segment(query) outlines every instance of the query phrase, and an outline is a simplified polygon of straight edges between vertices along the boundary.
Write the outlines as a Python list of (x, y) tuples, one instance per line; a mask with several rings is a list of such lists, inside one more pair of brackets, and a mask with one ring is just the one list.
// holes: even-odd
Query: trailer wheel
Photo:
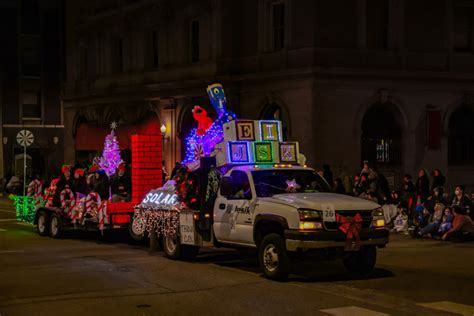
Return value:
[(199, 247), (196, 246), (182, 245), (177, 235), (172, 236), (163, 236), (163, 249), (166, 257), (174, 260), (181, 259), (193, 259), (198, 255), (199, 251)]
[(37, 224), (37, 231), (40, 236), (47, 236), (48, 234), (48, 217), (46, 212), (42, 211), (40, 211), (38, 215)]
[(270, 279), (280, 281), (286, 281), (291, 271), (291, 264), (289, 256), (288, 256), (284, 240), (281, 236), (275, 233), (272, 233), (265, 236), (262, 241), (259, 248), (259, 258), (260, 266), (265, 276)]
[(140, 219), (141, 220), (136, 220), (136, 218), (132, 218), (134, 219), (129, 223), (128, 228), (128, 232), (130, 237), (135, 241), (141, 241), (145, 239), (145, 223)]
[(59, 216), (56, 214), (52, 214), (50, 218), (49, 227), (49, 229), (50, 237), (55, 238), (60, 238), (61, 236), (61, 222)]
[(376, 248), (373, 246), (364, 246), (359, 251), (349, 254), (349, 256), (342, 261), (346, 269), (351, 273), (360, 276), (365, 276), (370, 273), (373, 269), (376, 263), (376, 256), (377, 258)]

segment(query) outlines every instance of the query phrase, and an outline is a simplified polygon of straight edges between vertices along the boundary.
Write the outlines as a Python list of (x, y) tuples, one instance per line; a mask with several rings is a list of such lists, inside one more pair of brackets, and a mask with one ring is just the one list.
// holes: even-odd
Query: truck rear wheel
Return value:
[(59, 216), (56, 214), (52, 214), (50, 218), (49, 227), (49, 229), (50, 237), (55, 238), (60, 238), (61, 236), (61, 222)]
[(163, 249), (166, 257), (174, 260), (181, 259), (193, 259), (198, 255), (199, 251), (199, 247), (195, 246), (186, 245), (182, 245), (177, 235), (172, 236), (163, 236)]
[(349, 254), (349, 256), (342, 261), (346, 269), (351, 273), (360, 276), (365, 276), (371, 272), (375, 266), (377, 254), (375, 246), (364, 246), (359, 251)]
[(48, 234), (48, 217), (46, 212), (42, 211), (40, 211), (38, 215), (37, 224), (37, 231), (40, 236), (47, 236)]
[(285, 281), (288, 277), (291, 271), (291, 264), (289, 256), (288, 256), (284, 240), (279, 234), (272, 233), (265, 236), (262, 241), (259, 248), (259, 258), (260, 266), (265, 276), (270, 279), (280, 281)]

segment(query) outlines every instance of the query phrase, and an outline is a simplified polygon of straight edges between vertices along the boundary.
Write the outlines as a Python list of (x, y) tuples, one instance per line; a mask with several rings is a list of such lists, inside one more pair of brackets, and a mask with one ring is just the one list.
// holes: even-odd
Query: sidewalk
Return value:
[(0, 197), (0, 209), (13, 210), (14, 210), (13, 201), (9, 199), (5, 196), (1, 196), (3, 197)]

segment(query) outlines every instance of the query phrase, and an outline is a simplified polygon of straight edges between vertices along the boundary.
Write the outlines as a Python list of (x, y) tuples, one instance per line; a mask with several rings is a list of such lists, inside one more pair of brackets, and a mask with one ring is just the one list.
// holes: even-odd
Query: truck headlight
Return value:
[(300, 222), (299, 223), (299, 229), (302, 230), (309, 230), (322, 229), (321, 214), (319, 211), (306, 209), (300, 209), (298, 210)]
[(319, 211), (313, 210), (304, 209), (300, 209), (298, 210), (300, 221), (305, 222), (310, 222), (321, 221), (321, 214)]
[(381, 208), (374, 210), (372, 213), (372, 227), (376, 228), (380, 228), (385, 227), (384, 213), (382, 209), (383, 208)]

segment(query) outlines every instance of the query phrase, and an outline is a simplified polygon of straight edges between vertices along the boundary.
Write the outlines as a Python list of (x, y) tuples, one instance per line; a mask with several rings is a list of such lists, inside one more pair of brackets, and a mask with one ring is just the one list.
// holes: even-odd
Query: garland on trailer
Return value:
[(134, 220), (133, 225), (140, 226), (136, 231), (141, 231), (146, 232), (150, 237), (154, 232), (158, 236), (173, 236), (177, 234), (179, 227), (179, 209), (168, 210), (164, 210), (161, 208), (142, 208), (137, 206), (134, 211)]
[(219, 187), (221, 176), (220, 172), (218, 171), (216, 167), (212, 167), (208, 175), (208, 182), (206, 192), (206, 199), (205, 201), (206, 203), (211, 200), (212, 201), (216, 198)]
[(185, 165), (177, 171), (176, 175), (173, 180), (175, 181), (175, 190), (179, 201), (183, 204), (181, 208), (185, 208), (186, 207), (192, 209), (197, 209), (199, 205), (198, 204), (198, 188), (197, 183), (198, 183), (196, 175), (189, 170)]

